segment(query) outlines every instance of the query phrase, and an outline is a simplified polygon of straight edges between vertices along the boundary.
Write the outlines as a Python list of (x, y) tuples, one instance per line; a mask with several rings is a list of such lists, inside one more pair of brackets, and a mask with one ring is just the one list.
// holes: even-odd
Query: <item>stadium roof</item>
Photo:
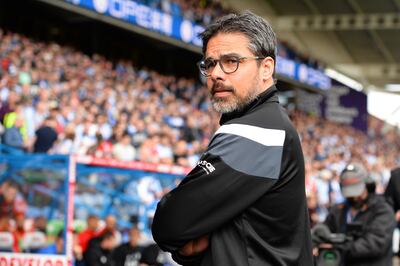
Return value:
[(400, 84), (400, 0), (294, 0), (224, 0), (224, 2), (236, 9), (241, 10), (248, 9), (268, 19), (276, 30), (279, 39), (286, 42), (302, 55), (309, 56), (324, 63), (329, 68), (345, 75), (359, 82), (364, 89), (375, 88), (388, 91), (388, 84)]

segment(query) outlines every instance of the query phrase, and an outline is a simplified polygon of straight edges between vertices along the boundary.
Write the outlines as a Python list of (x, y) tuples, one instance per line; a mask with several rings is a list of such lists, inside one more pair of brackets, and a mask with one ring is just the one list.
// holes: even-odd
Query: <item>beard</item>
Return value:
[(365, 202), (365, 201), (361, 199), (356, 199), (350, 198), (346, 200), (349, 202), (350, 206), (357, 210), (362, 208), (364, 206)]
[[(256, 82), (253, 83), (249, 88), (244, 96), (237, 95), (237, 90), (232, 86), (225, 86), (220, 82), (215, 82), (211, 90), (211, 102), (213, 107), (215, 111), (223, 114), (241, 110), (251, 102), (257, 98), (259, 93), (259, 89), (255, 86)], [(227, 97), (215, 97), (215, 93), (219, 91), (228, 91), (232, 94)]]

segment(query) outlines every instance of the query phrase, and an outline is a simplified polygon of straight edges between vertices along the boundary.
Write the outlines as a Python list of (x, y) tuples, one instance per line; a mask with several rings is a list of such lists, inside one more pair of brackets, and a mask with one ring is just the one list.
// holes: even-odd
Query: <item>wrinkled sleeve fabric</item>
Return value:
[(197, 166), (188, 174), (178, 187), (163, 197), (159, 203), (153, 220), (152, 231), (154, 239), (162, 249), (173, 253), (174, 259), (180, 256), (176, 253), (185, 243), (211, 233), (218, 228), (243, 212), (263, 195), (269, 191), (279, 178), (285, 135), (285, 130), (269, 129), (241, 124), (229, 124), (221, 127), (216, 133), (207, 150), (200, 159)]
[(392, 239), (393, 231), (395, 227), (395, 223), (394, 214), (389, 205), (384, 204), (386, 205), (380, 206), (370, 224), (366, 225), (368, 228), (367, 232), (361, 237), (356, 240), (352, 242), (347, 246), (347, 250), (346, 257), (351, 260), (355, 261), (358, 259), (375, 258), (383, 256), (388, 249), (392, 243)]

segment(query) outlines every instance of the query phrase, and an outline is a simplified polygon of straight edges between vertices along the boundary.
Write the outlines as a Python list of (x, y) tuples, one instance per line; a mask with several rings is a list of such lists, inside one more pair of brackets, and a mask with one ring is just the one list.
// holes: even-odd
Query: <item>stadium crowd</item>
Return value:
[(121, 61), (115, 64), (98, 55), (90, 57), (72, 49), (54, 44), (46, 44), (33, 41), (17, 34), (0, 34), (1, 40), (0, 98), (2, 103), (0, 109), (0, 120), (4, 126), (2, 142), (7, 145), (33, 152), (45, 152), (61, 154), (89, 154), (94, 156), (124, 160), (137, 160), (156, 163), (174, 163), (187, 166), (194, 165), (200, 152), (218, 126), (211, 117), (215, 115), (208, 105), (207, 94), (194, 80), (163, 75), (147, 69), (134, 69), (130, 63)]
[[(201, 153), (218, 127), (216, 113), (212, 111), (208, 98), (208, 92), (201, 84), (192, 79), (161, 74), (146, 68), (135, 68), (129, 60), (113, 62), (98, 54), (89, 56), (72, 48), (33, 40), (19, 34), (0, 30), (0, 143), (28, 152), (43, 153), (89, 155), (126, 161), (138, 160), (143, 162), (173, 164), (192, 168), (197, 162)], [(306, 189), (312, 223), (323, 222), (331, 205), (344, 201), (340, 192), (339, 175), (349, 160), (359, 161), (368, 167), (371, 177), (376, 184), (376, 193), (383, 193), (389, 178), (390, 170), (400, 164), (400, 141), (398, 129), (386, 127), (383, 122), (371, 117), (369, 123), (369, 131), (364, 133), (347, 126), (331, 122), (296, 110), (290, 113), (301, 138), (305, 157), (306, 173)], [(94, 245), (115, 246), (103, 240), (110, 236), (109, 231), (104, 234), (91, 234), (88, 238), (100, 237)], [(82, 257), (85, 248), (78, 244)], [(135, 237), (135, 228), (128, 236)], [(3, 184), (0, 192), (7, 193)], [(162, 195), (158, 195), (152, 200), (157, 201)], [(74, 252), (79, 253), (79, 248)]]
[(162, 10), (164, 12), (175, 16), (179, 16), (202, 25), (207, 25), (216, 18), (225, 14), (231, 13), (230, 12), (229, 8), (222, 6), (221, 2), (216, 0), (206, 0), (198, 1), (192, 0), (188, 1), (180, 0), (142, 0), (141, 2), (146, 5), (156, 9)]

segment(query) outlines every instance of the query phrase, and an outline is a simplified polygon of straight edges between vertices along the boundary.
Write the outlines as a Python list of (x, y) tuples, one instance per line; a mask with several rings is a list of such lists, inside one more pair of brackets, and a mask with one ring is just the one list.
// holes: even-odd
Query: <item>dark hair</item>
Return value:
[(250, 11), (247, 10), (239, 14), (229, 14), (220, 18), (211, 24), (199, 35), (202, 39), (203, 43), (203, 54), (206, 54), (207, 45), (210, 39), (219, 33), (243, 33), (249, 40), (249, 48), (255, 56), (264, 57), (271, 56), (275, 61), (277, 43), (276, 36), (271, 26), (266, 20)]
[(102, 240), (100, 241), (107, 239), (113, 238), (115, 237), (114, 233), (110, 230), (106, 230), (98, 237)]
[(20, 190), (20, 186), (18, 182), (14, 180), (9, 180), (4, 183), (7, 184), (8, 187), (10, 187), (14, 188), (18, 190)]

